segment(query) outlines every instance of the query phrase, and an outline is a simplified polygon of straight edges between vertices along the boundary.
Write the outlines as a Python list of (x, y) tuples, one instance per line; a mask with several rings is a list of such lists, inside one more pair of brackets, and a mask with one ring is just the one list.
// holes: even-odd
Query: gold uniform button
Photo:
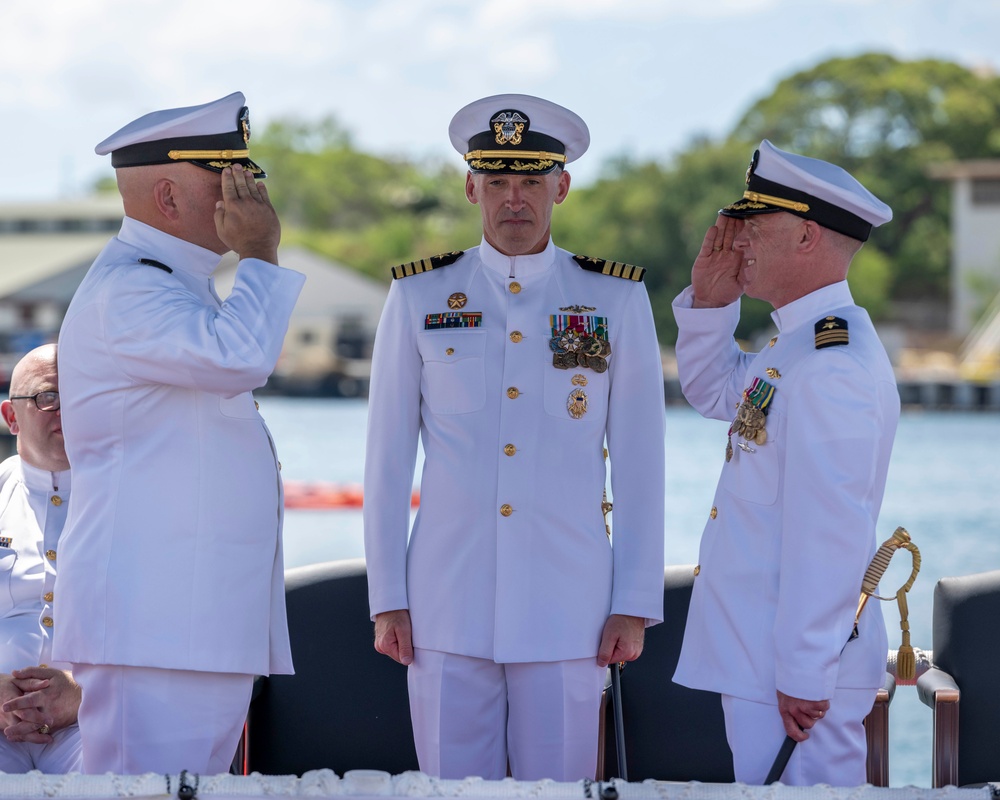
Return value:
[(523, 337), (522, 333), (519, 331), (513, 331), (509, 336), (510, 340), (514, 343), (518, 343), (522, 341)]
[(63, 502), (62, 498), (58, 495), (53, 495), (50, 501), (56, 507), (60, 506)]
[(717, 518), (718, 512), (717, 507), (713, 506), (710, 512), (710, 518), (714, 520), (715, 519)]
[(52, 628), (54, 623), (53, 619), (47, 616), (43, 617), (41, 621), (44, 626), (48, 628)]
[(43, 595), (43, 600), (46, 602), (52, 602), (54, 598), (53, 592), (48, 592)]
[(49, 561), (56, 561), (56, 550), (48, 549), (45, 554)]
[(520, 393), (516, 387), (509, 387), (506, 391), (508, 398), (513, 399), (517, 399)]
[(501, 515), (505, 517), (509, 517), (513, 513), (513, 509), (511, 505), (507, 504), (503, 504), (500, 508)]
[(516, 452), (516, 448), (514, 444), (509, 443), (504, 446), (504, 453), (508, 456), (513, 456)]
[(518, 281), (513, 281), (509, 284), (509, 288), (512, 294), (516, 294), (520, 293), (522, 288)]
[(700, 565), (696, 565), (693, 570), (693, 574), (696, 578), (700, 573)]
[(445, 352), (449, 356), (454, 354), (454, 348), (447, 348)]

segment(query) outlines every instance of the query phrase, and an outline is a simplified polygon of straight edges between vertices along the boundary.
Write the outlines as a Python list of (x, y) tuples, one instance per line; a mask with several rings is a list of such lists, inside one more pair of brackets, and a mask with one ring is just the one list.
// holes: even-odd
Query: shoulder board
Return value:
[(453, 252), (437, 255), (417, 261), (406, 263), (393, 267), (391, 271), (393, 279), (399, 279), (432, 270), (436, 268), (451, 265), (463, 255), (465, 251), (451, 251)]
[(821, 349), (834, 346), (847, 345), (849, 342), (848, 325), (847, 321), (839, 317), (827, 316), (815, 323), (815, 349)]
[(167, 272), (168, 273), (172, 273), (172, 269), (163, 263), (153, 259), (143, 258), (138, 259), (139, 263), (157, 268)]
[(639, 282), (643, 280), (645, 272), (644, 268), (615, 261), (610, 261), (582, 255), (574, 255), (573, 259), (585, 270)]

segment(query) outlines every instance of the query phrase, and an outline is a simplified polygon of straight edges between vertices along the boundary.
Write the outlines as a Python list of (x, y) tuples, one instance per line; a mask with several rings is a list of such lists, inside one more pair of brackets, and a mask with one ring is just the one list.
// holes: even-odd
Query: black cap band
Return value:
[(112, 152), (112, 167), (118, 168), (186, 162), (216, 172), (234, 163), (239, 163), (247, 167), (255, 178), (266, 178), (266, 172), (249, 158), (249, 151), (243, 133), (238, 130), (228, 133), (174, 138), (138, 143), (120, 148)]
[(784, 211), (816, 222), (832, 230), (863, 242), (867, 241), (873, 226), (866, 220), (842, 208), (807, 193), (767, 180), (753, 173), (749, 179), (743, 199), (729, 205), (720, 210), (721, 215), (739, 218), (760, 214)]

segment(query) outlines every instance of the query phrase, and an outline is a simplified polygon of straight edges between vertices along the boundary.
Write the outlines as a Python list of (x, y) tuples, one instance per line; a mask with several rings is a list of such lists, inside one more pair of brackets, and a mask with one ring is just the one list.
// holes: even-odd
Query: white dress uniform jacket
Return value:
[[(888, 641), (878, 603), (868, 603), (859, 622), (859, 637), (849, 643), (864, 573), (877, 547), (876, 526), (900, 408), (892, 368), (866, 311), (854, 304), (845, 282), (818, 290), (773, 312), (779, 334), (759, 354), (742, 353), (732, 338), (739, 316), (739, 301), (722, 309), (692, 309), (690, 287), (673, 302), (680, 331), (676, 348), (684, 396), (706, 417), (732, 421), (745, 390), (756, 377), (776, 388), (766, 420), (766, 443), (746, 442), (733, 431), (731, 460), (724, 463), (712, 510), (700, 546), (700, 572), (695, 582), (681, 655), (674, 679), (681, 684), (763, 703), (776, 704), (775, 688), (792, 697), (814, 700), (831, 698), (835, 688), (876, 689), (883, 681)], [(849, 343), (817, 349), (816, 323), (832, 316), (847, 322)]]
[(11, 670), (44, 664), (53, 668), (68, 669), (68, 665), (51, 663), (51, 633), (54, 623), (51, 602), (54, 587), (58, 543), (66, 517), (70, 488), (70, 472), (41, 470), (22, 461), (19, 456), (13, 456), (0, 463), (0, 673), (10, 674)]
[[(60, 535), (64, 526), (70, 493), (70, 472), (41, 470), (26, 463), (15, 455), (0, 463), (0, 673), (9, 674), (15, 670), (38, 665), (69, 671), (70, 664), (52, 662), (51, 657), (52, 633), (55, 622), (52, 607)], [(53, 733), (53, 742), (44, 745), (25, 742), (10, 742), (0, 734), (0, 769), (7, 772), (25, 772), (35, 769), (51, 774), (79, 770), (81, 749), (79, 727), (74, 724)]]
[[(484, 241), (450, 265), (394, 281), (378, 329), (373, 362), (365, 482), (365, 542), (372, 613), (409, 608), (415, 647), (505, 662), (554, 661), (596, 656), (603, 626), (610, 613), (645, 617), (650, 625), (662, 619), (663, 574), (664, 406), (660, 355), (647, 294), (641, 283), (587, 271), (551, 242), (541, 254), (507, 257)], [(551, 316), (569, 313), (606, 318), (611, 350), (606, 371), (553, 367)], [(462, 311), (482, 314), (479, 327), (434, 329), (426, 317), (455, 309), (448, 302), (453, 295), (468, 298)], [(601, 505), (606, 480), (605, 439), (609, 450), (614, 511), (614, 548), (607, 538)], [(418, 434), (424, 451), (420, 506), (407, 544)], [(587, 411), (577, 420), (567, 409), (574, 389), (586, 393)]]
[[(219, 256), (126, 217), (121, 230), (98, 257), (73, 298), (59, 336), (59, 366), (64, 436), (74, 475), (75, 495), (63, 539), (56, 596), (55, 657), (71, 662), (256, 674), (292, 671), (285, 615), (281, 534), (283, 494), (274, 444), (249, 392), (265, 383), (279, 356), (291, 311), (305, 280), (301, 274), (255, 259), (241, 261), (231, 295), (222, 303), (210, 278)], [(156, 260), (169, 270), (139, 260)]]

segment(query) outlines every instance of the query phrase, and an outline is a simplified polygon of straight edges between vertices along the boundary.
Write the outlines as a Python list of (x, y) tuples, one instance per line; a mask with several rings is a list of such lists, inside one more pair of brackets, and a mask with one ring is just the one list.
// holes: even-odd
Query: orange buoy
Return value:
[[(363, 507), (363, 488), (356, 484), (345, 485), (326, 482), (284, 481), (285, 509), (313, 509), (318, 510), (357, 509)], [(414, 489), (411, 496), (411, 507), (417, 507), (419, 503), (419, 490)]]

